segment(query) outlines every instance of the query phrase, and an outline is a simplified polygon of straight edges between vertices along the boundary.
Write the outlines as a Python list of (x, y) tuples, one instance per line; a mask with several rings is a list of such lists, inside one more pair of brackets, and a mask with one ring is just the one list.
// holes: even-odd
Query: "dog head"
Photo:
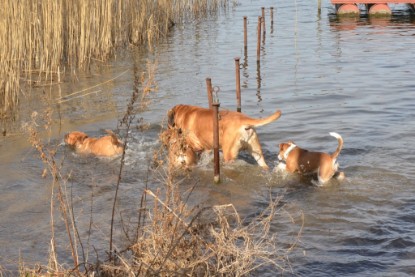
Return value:
[(288, 156), (292, 149), (296, 147), (295, 143), (293, 141), (289, 141), (284, 143), (279, 144), (279, 151), (278, 158), (281, 162), (282, 161), (286, 160)]
[(81, 144), (85, 141), (84, 140), (88, 138), (88, 135), (82, 132), (76, 131), (66, 134), (64, 140), (67, 145), (74, 146)]
[(160, 135), (160, 139), (162, 143), (168, 150), (169, 155), (168, 156), (170, 164), (176, 167), (182, 167), (186, 168), (189, 166), (195, 165), (197, 162), (197, 154), (193, 150), (187, 143), (185, 138), (185, 134), (183, 134), (182, 130), (177, 128), (171, 128), (166, 130)]

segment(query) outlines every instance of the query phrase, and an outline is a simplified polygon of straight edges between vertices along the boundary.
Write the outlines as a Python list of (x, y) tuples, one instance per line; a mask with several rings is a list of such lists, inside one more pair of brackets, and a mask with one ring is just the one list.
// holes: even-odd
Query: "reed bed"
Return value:
[(222, 7), (226, 7), (231, 0), (122, 0), (23, 0), (19, 1), (11, 0), (1, 0), (0, 19), (0, 119), (12, 117), (22, 92), (28, 93), (33, 85), (43, 82), (56, 82), (60, 80), (63, 73), (69, 70), (80, 69), (88, 69), (93, 61), (107, 61), (119, 47), (124, 47), (130, 44), (139, 45), (152, 45), (165, 36), (173, 25), (191, 19), (217, 12)]

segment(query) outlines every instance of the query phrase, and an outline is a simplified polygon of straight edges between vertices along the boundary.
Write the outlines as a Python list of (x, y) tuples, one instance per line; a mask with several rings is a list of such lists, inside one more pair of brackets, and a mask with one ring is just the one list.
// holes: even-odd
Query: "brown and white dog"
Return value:
[(109, 135), (98, 138), (88, 137), (87, 133), (76, 131), (66, 134), (64, 140), (67, 145), (74, 147), (77, 153), (88, 154), (93, 154), (98, 156), (109, 157), (113, 157), (118, 155), (122, 153), (124, 149), (124, 145), (111, 130), (105, 130)]
[[(240, 150), (244, 149), (250, 152), (260, 166), (265, 169), (269, 168), (264, 159), (261, 146), (255, 128), (261, 126), (268, 124), (278, 119), (281, 115), (281, 111), (277, 111), (273, 114), (263, 119), (257, 119), (251, 118), (239, 112), (223, 110), (219, 112), (219, 146), (222, 150), (225, 162), (229, 162), (235, 160)], [(186, 105), (177, 105), (168, 111), (168, 122), (170, 128), (180, 128), (185, 135), (187, 145), (195, 152), (209, 150), (213, 149), (213, 110), (196, 106)]]
[(169, 164), (176, 168), (188, 168), (192, 166), (196, 165), (199, 158), (198, 154), (187, 144), (185, 136), (181, 130), (173, 127), (167, 129), (160, 134), (160, 139), (162, 143), (168, 150), (168, 154)]
[(279, 152), (278, 159), (281, 161), (285, 161), (285, 166), (282, 162), (278, 167), (291, 173), (298, 172), (303, 175), (317, 173), (317, 181), (312, 180), (313, 184), (320, 186), (327, 182), (334, 176), (339, 180), (343, 180), (345, 176), (343, 172), (337, 172), (338, 168), (338, 164), (336, 160), (343, 147), (343, 140), (341, 136), (334, 132), (328, 133), (338, 140), (338, 147), (334, 153), (330, 154), (319, 152), (313, 152), (300, 148), (291, 141), (279, 144)]

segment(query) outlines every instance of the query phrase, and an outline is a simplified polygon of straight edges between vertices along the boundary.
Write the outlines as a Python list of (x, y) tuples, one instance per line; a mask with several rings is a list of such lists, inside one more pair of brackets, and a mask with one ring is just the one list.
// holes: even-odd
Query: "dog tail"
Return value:
[(331, 154), (331, 157), (334, 159), (336, 159), (340, 153), (342, 149), (343, 145), (343, 140), (341, 136), (339, 134), (335, 132), (330, 132), (329, 134), (334, 137), (338, 140), (338, 146), (335, 152)]
[(281, 111), (279, 110), (278, 109), (275, 113), (265, 118), (259, 119), (252, 119), (252, 122), (249, 123), (250, 127), (257, 127), (265, 125), (270, 123), (280, 118), (281, 114)]

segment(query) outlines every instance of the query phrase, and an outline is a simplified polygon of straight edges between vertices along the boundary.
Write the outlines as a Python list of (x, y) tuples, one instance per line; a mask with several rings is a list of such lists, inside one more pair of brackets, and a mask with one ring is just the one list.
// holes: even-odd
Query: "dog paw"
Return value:
[(285, 171), (286, 169), (286, 165), (287, 164), (283, 163), (280, 162), (274, 169), (275, 172), (281, 171)]
[(311, 182), (314, 186), (319, 187), (323, 187), (324, 183), (323, 183), (318, 180), (312, 179)]
[(335, 179), (339, 181), (341, 181), (345, 180), (346, 177), (344, 172), (336, 172), (336, 174), (334, 176)]

